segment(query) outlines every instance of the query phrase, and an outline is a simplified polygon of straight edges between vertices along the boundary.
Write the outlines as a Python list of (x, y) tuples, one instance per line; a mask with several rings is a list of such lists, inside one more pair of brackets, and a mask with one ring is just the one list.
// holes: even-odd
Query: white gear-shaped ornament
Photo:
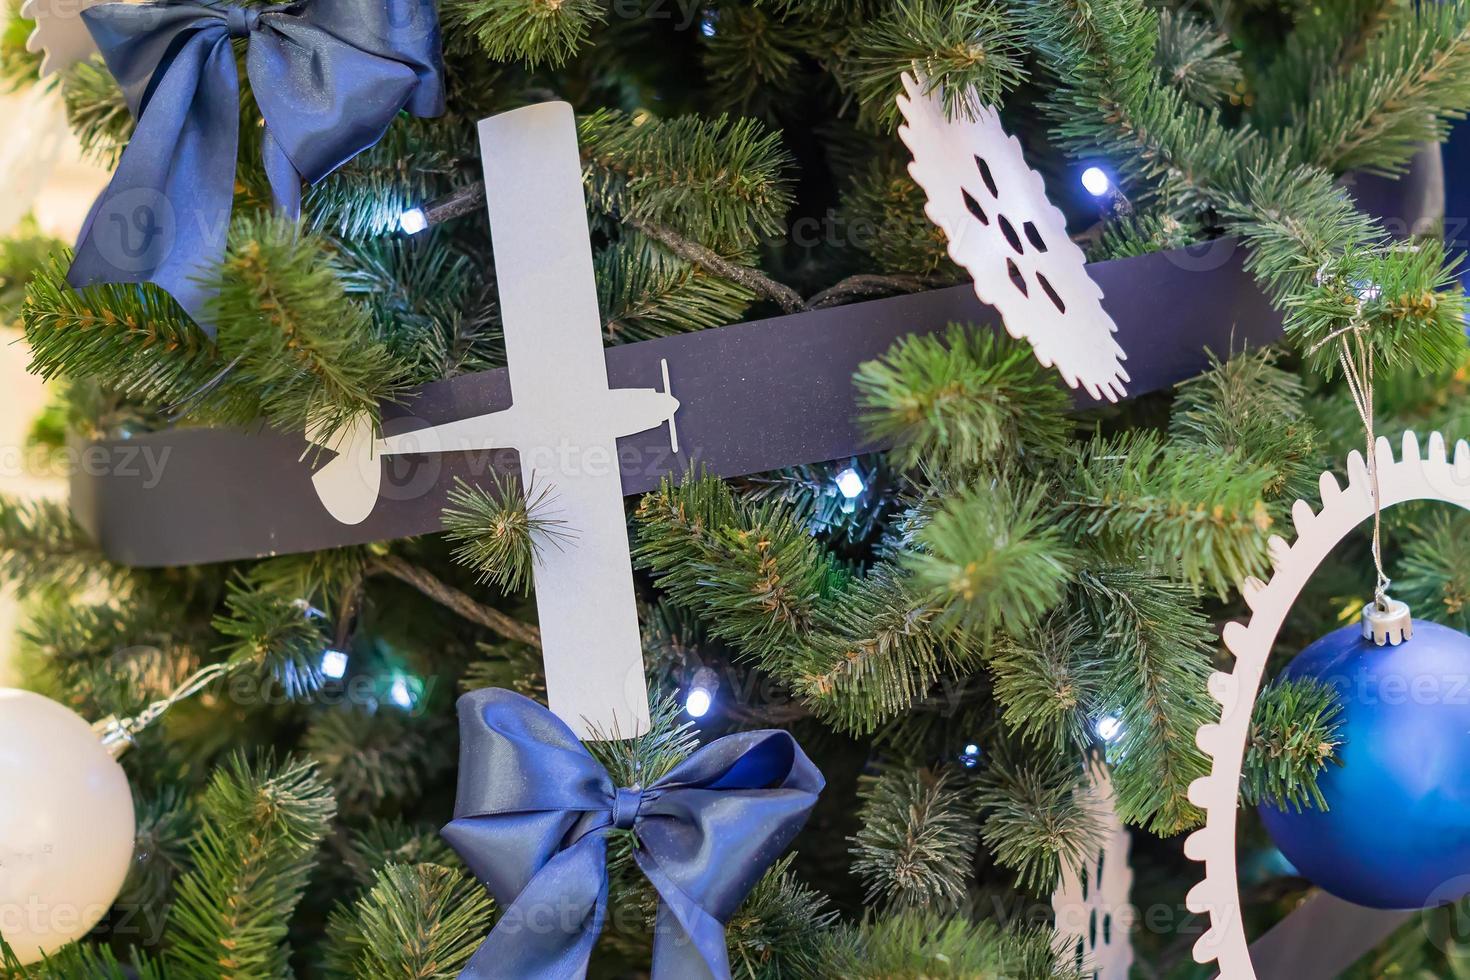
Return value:
[(1126, 393), (1125, 353), (1114, 337), (1117, 326), (1101, 305), (1102, 291), (1087, 273), (1084, 254), (1068, 235), (1064, 216), (1048, 199), (1042, 178), (1026, 164), (1019, 141), (1006, 133), (993, 107), (978, 107), (973, 119), (948, 119), (941, 92), (925, 92), (925, 84), (906, 73), (897, 103), (906, 122), (898, 133), (914, 157), (908, 172), (927, 195), (926, 214), (947, 235), (949, 256), (972, 276), (978, 299), (998, 310), (1010, 335), (1028, 340), (1041, 364), (1055, 367), (1069, 386), (1083, 386), (1095, 399), (1115, 401)]
[(1109, 768), (1100, 760), (1092, 760), (1088, 767), (1087, 805), (1097, 813), (1104, 831), (1096, 853), (1090, 854), (1079, 869), (1064, 867), (1052, 901), (1055, 928), (1053, 946), (1063, 963), (1075, 966), (1087, 980), (1128, 980), (1134, 956), (1131, 934), (1136, 914), (1129, 900), (1133, 876), (1129, 860), (1131, 838), (1118, 813)]
[[(1231, 673), (1215, 672), (1209, 682), (1210, 694), (1222, 705), (1221, 721), (1200, 726), (1196, 742), (1211, 759), (1211, 772), (1190, 784), (1189, 799), (1206, 812), (1206, 824), (1186, 839), (1185, 854), (1205, 865), (1205, 878), (1189, 891), (1186, 902), (1189, 911), (1209, 914), (1210, 926), (1192, 948), (1197, 963), (1218, 962), (1221, 980), (1252, 980), (1256, 977), (1242, 920), (1236, 868), (1236, 824), (1242, 766), (1253, 708), (1267, 662), (1285, 617), (1320, 563), (1349, 533), (1373, 516), (1372, 481), (1363, 454), (1353, 451), (1347, 460), (1348, 484), (1344, 489), (1329, 471), (1320, 477), (1321, 510), (1315, 513), (1305, 501), (1296, 501), (1292, 513), (1297, 539), (1290, 545), (1277, 535), (1270, 538), (1269, 551), (1274, 570), (1268, 583), (1251, 578), (1242, 584), (1242, 595), (1252, 614), (1248, 623), (1227, 623), (1222, 636), (1236, 663)], [(1414, 500), (1439, 501), (1470, 509), (1470, 445), (1460, 440), (1450, 461), (1442, 434), (1430, 434), (1427, 455), (1422, 455), (1417, 435), (1406, 432), (1397, 461), (1387, 438), (1375, 441), (1382, 508)]]

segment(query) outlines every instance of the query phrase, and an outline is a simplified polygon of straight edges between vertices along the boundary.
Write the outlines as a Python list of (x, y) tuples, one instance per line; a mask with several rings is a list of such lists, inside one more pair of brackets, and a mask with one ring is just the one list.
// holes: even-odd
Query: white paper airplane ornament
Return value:
[(574, 114), (569, 104), (552, 101), (483, 119), (478, 127), (513, 402), (508, 409), (379, 439), (366, 418), (321, 444), (338, 455), (314, 473), (312, 482), (327, 512), (345, 525), (366, 521), (378, 501), (384, 455), (517, 449), (523, 486), (546, 486), (549, 492), (537, 516), (559, 523), (561, 535), (536, 553), (534, 579), (550, 708), (581, 737), (631, 737), (647, 732), (650, 722), (616, 439), (668, 423), (672, 448), (678, 452), (674, 416), (680, 406), (669, 390), (668, 364), (662, 362), (663, 389), (609, 389)]
[(1064, 216), (1048, 199), (1042, 178), (1026, 164), (1019, 142), (1006, 133), (994, 108), (979, 107), (973, 119), (949, 119), (941, 92), (926, 92), (924, 83), (905, 73), (905, 93), (897, 101), (905, 122), (898, 133), (914, 157), (908, 172), (927, 195), (926, 215), (946, 233), (949, 256), (972, 276), (977, 297), (1000, 312), (1010, 336), (1028, 340), (1041, 364), (1055, 367), (1069, 386), (1085, 388), (1094, 398), (1115, 401), (1126, 394), (1125, 353), (1114, 337), (1117, 326), (1101, 305), (1102, 291), (1086, 272), (1084, 253), (1068, 236)]

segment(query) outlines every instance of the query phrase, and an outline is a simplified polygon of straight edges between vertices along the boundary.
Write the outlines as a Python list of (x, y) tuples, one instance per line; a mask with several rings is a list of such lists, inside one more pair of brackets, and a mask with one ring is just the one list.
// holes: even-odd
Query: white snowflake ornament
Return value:
[(1042, 178), (1026, 164), (1019, 142), (1005, 132), (993, 107), (977, 107), (973, 119), (948, 119), (940, 91), (925, 92), (925, 83), (905, 73), (905, 93), (896, 99), (906, 123), (898, 133), (914, 157), (908, 171), (927, 196), (926, 215), (946, 233), (949, 256), (971, 274), (978, 299), (998, 310), (1010, 335), (1028, 340), (1041, 364), (1055, 367), (1069, 386), (1085, 388), (1094, 398), (1115, 401), (1124, 394), (1129, 377), (1121, 363), (1127, 356), (1114, 337), (1117, 327), (1101, 306), (1102, 291), (1086, 272), (1083, 252), (1067, 235), (1064, 216), (1047, 198)]
[(1104, 833), (1096, 851), (1088, 855), (1080, 868), (1064, 868), (1052, 901), (1055, 925), (1054, 946), (1064, 966), (1074, 966), (1086, 980), (1128, 980), (1134, 955), (1130, 936), (1136, 913), (1129, 900), (1133, 876), (1129, 862), (1130, 837), (1117, 812), (1110, 774), (1104, 762), (1094, 760), (1089, 766), (1088, 805), (1100, 817)]

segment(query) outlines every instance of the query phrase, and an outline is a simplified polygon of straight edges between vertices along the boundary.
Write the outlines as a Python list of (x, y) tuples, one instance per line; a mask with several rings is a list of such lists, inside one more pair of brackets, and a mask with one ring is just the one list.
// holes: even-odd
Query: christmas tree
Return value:
[[(0, 247), (0, 313), (21, 331), (56, 401), (34, 438), (48, 447), (180, 427), (267, 424), (285, 432), (339, 433), (415, 386), (506, 364), (475, 122), (551, 98), (575, 107), (604, 341), (607, 347), (966, 283), (908, 172), (896, 99), (916, 71), (958, 117), (995, 105), (1092, 260), (1121, 259), (1233, 236), (1244, 244), (1252, 282), (1285, 320), (1280, 345), (1218, 349), (1201, 375), (1115, 406), (1083, 407), (1025, 343), (971, 322), (906, 337), (851, 378), (862, 427), (885, 450), (733, 479), (693, 471), (626, 502), (654, 722), (640, 738), (586, 743), (620, 787), (653, 782), (720, 734), (773, 727), (795, 734), (828, 782), (808, 825), (727, 924), (735, 977), (1047, 977), (1080, 969), (1054, 942), (1050, 894), (1095, 853), (1106, 827), (1088, 792), (1090, 761), (1107, 762), (1118, 815), (1130, 830), (1136, 907), (1135, 976), (1213, 977), (1189, 952), (1207, 923), (1183, 898), (1202, 874), (1182, 842), (1206, 817), (1188, 789), (1211, 770), (1195, 732), (1221, 716), (1208, 681), (1231, 663), (1220, 629), (1251, 614), (1241, 586), (1271, 576), (1270, 539), (1365, 436), (1342, 340), (1372, 373), (1376, 432), (1470, 436), (1470, 371), (1460, 286), (1440, 228), (1391, 229), (1356, 206), (1343, 174), (1396, 176), (1470, 108), (1470, 5), (1399, 0), (850, 0), (441, 0), (446, 112), (398, 113), (380, 139), (304, 191), (299, 221), (278, 213), (261, 151), (261, 103), (241, 70), (240, 149), (227, 242), (200, 282), (209, 300), (192, 313), (156, 283), (68, 283), (71, 250), (28, 229)], [(150, 570), (110, 562), (62, 505), (0, 501), (0, 568), (24, 593), (23, 683), (90, 720), (135, 717), (204, 668), (213, 682), (172, 706), (122, 755), (137, 813), (135, 860), (112, 910), (88, 936), (34, 965), (7, 958), (14, 977), (455, 977), (503, 912), (437, 832), (454, 812), (457, 695), (492, 686), (546, 699), (531, 568), (560, 532), (542, 513), (548, 489), (499, 480), (454, 492), (438, 535), (252, 560)], [(1271, 679), (1256, 702), (1240, 785), (1240, 902), (1252, 938), (1283, 919), (1309, 891), (1261, 829), (1256, 804), (1313, 809), (1345, 743), (1336, 692), (1311, 679)], [(1470, 514), (1418, 503), (1384, 511), (1381, 539), (1395, 594), (1421, 618), (1470, 631)], [(96, 158), (116, 163), (136, 126), (122, 89), (98, 56), (40, 82), (17, 4), (2, 40), (7, 85), (59, 84), (73, 129)], [(1277, 638), (1271, 677), (1313, 638), (1354, 619), (1373, 594), (1372, 528), (1363, 527), (1318, 568)], [(644, 976), (651, 957), (655, 895), (632, 862), (632, 834), (615, 830), (610, 845), (611, 907), (592, 975)], [(1452, 976), (1466, 968), (1452, 905), (1421, 913), (1360, 960), (1350, 976)], [(1166, 331), (1189, 336), (1197, 311), (1182, 307)]]

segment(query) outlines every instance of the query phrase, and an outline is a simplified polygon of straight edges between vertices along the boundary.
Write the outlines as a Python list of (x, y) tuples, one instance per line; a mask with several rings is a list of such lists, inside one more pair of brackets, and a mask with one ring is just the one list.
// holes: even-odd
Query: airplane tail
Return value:
[(313, 473), (312, 482), (319, 499), (330, 515), (342, 524), (355, 525), (365, 521), (376, 505), (382, 479), (382, 464), (374, 450), (376, 442), (373, 419), (365, 414), (331, 435), (319, 438), (320, 429), (308, 429), (307, 438), (313, 444), (337, 455)]

